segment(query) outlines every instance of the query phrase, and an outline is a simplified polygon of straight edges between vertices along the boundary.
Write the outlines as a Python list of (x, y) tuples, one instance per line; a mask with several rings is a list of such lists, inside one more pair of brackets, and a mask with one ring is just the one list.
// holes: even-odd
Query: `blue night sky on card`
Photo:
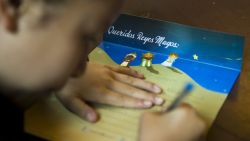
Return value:
[[(229, 93), (240, 73), (242, 65), (242, 58), (244, 42), (244, 38), (242, 36), (230, 34), (198, 28), (170, 22), (166, 22), (132, 16), (126, 15), (121, 15), (113, 25), (108, 30), (104, 35), (104, 40), (100, 47), (117, 63), (120, 64), (125, 55), (132, 52), (137, 52), (138, 54), (137, 58), (141, 58), (142, 53), (150, 52), (154, 54), (153, 64), (160, 64), (166, 60), (171, 52), (179, 55), (179, 57), (173, 65), (173, 66), (183, 71), (199, 84), (207, 89), (226, 94)], [(133, 66), (137, 66), (141, 64), (141, 59), (136, 59), (130, 64)]]
[[(181, 58), (192, 59), (195, 53), (199, 57), (199, 61), (240, 70), (242, 66), (242, 57), (244, 42), (244, 38), (241, 36), (229, 34), (188, 26), (170, 22), (166, 22), (148, 19), (133, 16), (125, 15), (121, 15), (111, 28), (106, 32), (104, 36), (104, 40), (106, 41), (149, 51), (162, 53), (167, 55), (171, 53), (177, 53)], [(165, 45), (160, 46), (156, 43), (159, 36), (166, 39), (164, 40), (167, 42), (173, 43), (178, 45), (178, 47), (168, 47), (167, 49)], [(130, 34), (134, 34), (134, 38), (130, 38), (123, 36), (118, 36), (122, 34), (112, 34), (111, 32), (115, 30), (119, 32), (127, 33), (131, 30)], [(155, 40), (144, 44), (144, 41), (138, 39), (138, 33), (143, 33), (144, 38), (151, 38)]]

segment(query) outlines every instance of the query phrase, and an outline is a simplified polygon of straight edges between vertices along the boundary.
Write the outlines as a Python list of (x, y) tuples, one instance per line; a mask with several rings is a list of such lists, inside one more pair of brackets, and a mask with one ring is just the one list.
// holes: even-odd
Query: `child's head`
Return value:
[(7, 87), (29, 90), (33, 91), (53, 89), (62, 86), (69, 76), (74, 74), (80, 67), (84, 70), (88, 53), (97, 45), (101, 38), (102, 34), (111, 23), (117, 15), (120, 9), (123, 0), (0, 0), (0, 82)]

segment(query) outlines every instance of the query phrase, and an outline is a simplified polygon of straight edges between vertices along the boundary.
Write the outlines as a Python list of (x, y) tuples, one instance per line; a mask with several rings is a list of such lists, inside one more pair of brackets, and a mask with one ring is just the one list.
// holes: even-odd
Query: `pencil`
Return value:
[(184, 98), (188, 96), (193, 89), (193, 84), (189, 83), (188, 83), (180, 93), (171, 104), (164, 112), (168, 112), (174, 109), (179, 106), (179, 105), (183, 100)]

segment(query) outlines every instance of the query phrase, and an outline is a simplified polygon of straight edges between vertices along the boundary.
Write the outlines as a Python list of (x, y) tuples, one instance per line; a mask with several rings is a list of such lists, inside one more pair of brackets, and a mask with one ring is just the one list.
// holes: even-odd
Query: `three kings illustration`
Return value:
[(152, 65), (152, 61), (154, 57), (154, 55), (153, 54), (148, 52), (149, 53), (143, 54), (141, 66), (146, 67), (151, 67)]
[(120, 65), (120, 66), (125, 67), (129, 67), (130, 63), (137, 57), (137, 54), (135, 53), (130, 53), (126, 55), (123, 60), (121, 64)]
[(162, 65), (168, 67), (172, 67), (173, 63), (177, 60), (175, 59), (178, 59), (179, 56), (177, 54), (173, 53), (169, 54), (169, 55), (168, 59), (161, 64)]

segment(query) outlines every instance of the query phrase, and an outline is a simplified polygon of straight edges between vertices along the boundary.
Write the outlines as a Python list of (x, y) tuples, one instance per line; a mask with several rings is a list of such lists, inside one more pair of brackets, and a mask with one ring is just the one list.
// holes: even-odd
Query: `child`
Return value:
[[(118, 106), (137, 108), (148, 108), (154, 105), (158, 105), (162, 104), (164, 100), (157, 96), (161, 91), (160, 87), (155, 84), (143, 80), (143, 75), (133, 70), (126, 68), (115, 67), (86, 63), (88, 54), (93, 48), (97, 46), (103, 33), (119, 13), (123, 0), (21, 0), (0, 0), (0, 73), (1, 101), (4, 101), (5, 107), (1, 106), (3, 116), (1, 122), (1, 128), (4, 130), (0, 134), (6, 136), (10, 140), (17, 139), (22, 140), (22, 135), (17, 133), (21, 128), (17, 128), (13, 122), (19, 119), (11, 119), (15, 111), (19, 116), (20, 110), (16, 107), (26, 108), (36, 101), (48, 95), (53, 91), (65, 107), (82, 118), (94, 123), (98, 120), (98, 116), (94, 109), (87, 104), (86, 101), (103, 103)], [(186, 125), (181, 125), (180, 129), (171, 128), (179, 125), (185, 121), (186, 116), (188, 121), (189, 114), (183, 115), (177, 113), (193, 113), (188, 110), (178, 110), (172, 113), (174, 115), (178, 115), (181, 120), (172, 126), (167, 127), (159, 127), (159, 130), (173, 130), (170, 132), (183, 133), (178, 130), (191, 130), (194, 128), (182, 128)], [(166, 119), (170, 121), (175, 117), (170, 114), (161, 117), (153, 116), (145, 120), (149, 120), (161, 118), (163, 124)], [(197, 126), (193, 133), (186, 132), (190, 138), (201, 134), (203, 130), (202, 126)], [(204, 123), (194, 114), (190, 114), (195, 116), (190, 118), (197, 122), (190, 122), (190, 124)], [(171, 135), (164, 137), (165, 140), (172, 139)], [(146, 130), (142, 130), (142, 136), (147, 135)], [(183, 138), (189, 140), (185, 135)], [(145, 122), (145, 126), (150, 122)]]

